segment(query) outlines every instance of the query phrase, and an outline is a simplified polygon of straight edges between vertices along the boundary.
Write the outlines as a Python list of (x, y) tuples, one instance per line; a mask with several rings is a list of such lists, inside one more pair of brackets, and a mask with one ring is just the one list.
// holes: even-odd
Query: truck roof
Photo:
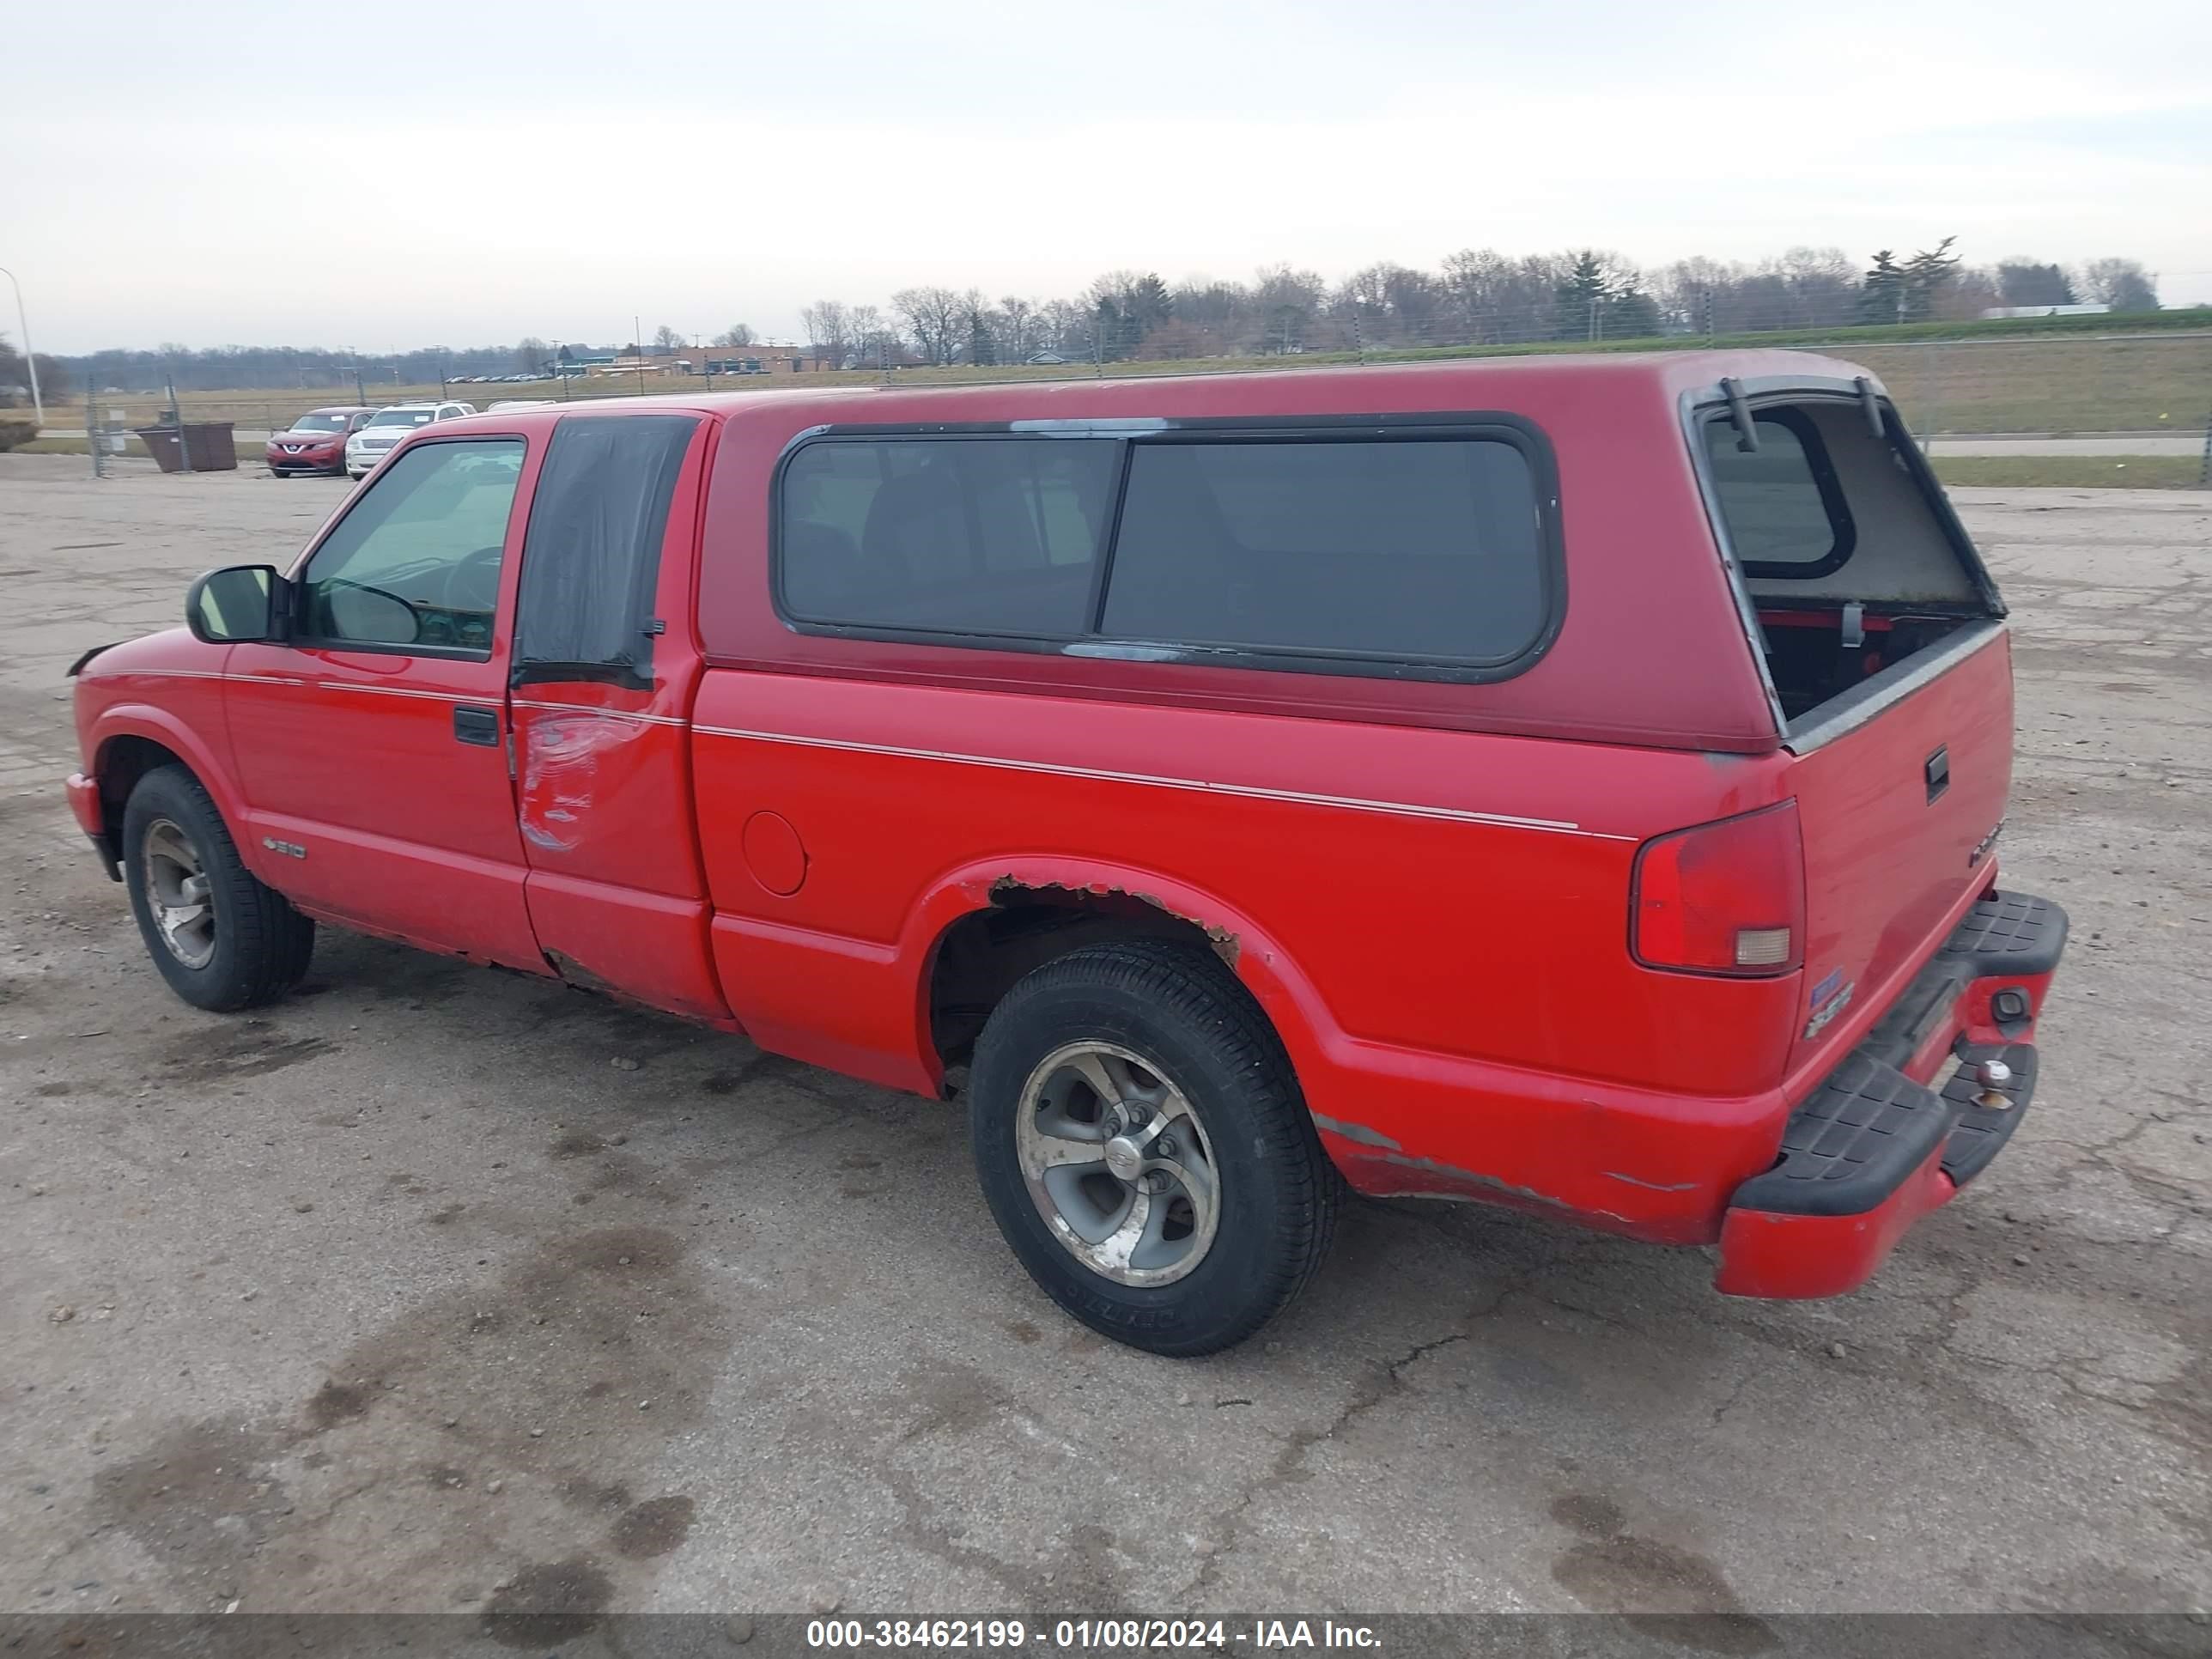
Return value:
[(1881, 380), (1862, 367), (1822, 354), (1791, 349), (1623, 353), (1584, 352), (1438, 360), (1421, 362), (1044, 378), (928, 384), (902, 380), (778, 385), (723, 392), (674, 393), (551, 402), (526, 414), (548, 420), (571, 414), (696, 412), (734, 420), (758, 416), (774, 423), (804, 410), (800, 425), (922, 420), (994, 421), (1106, 416), (1362, 413), (1406, 410), (1515, 410), (1526, 396), (1552, 406), (1584, 390), (1615, 396), (1632, 391), (1673, 400), (1685, 392), (1711, 388), (1721, 380), (1849, 382), (1864, 376), (1881, 392)]

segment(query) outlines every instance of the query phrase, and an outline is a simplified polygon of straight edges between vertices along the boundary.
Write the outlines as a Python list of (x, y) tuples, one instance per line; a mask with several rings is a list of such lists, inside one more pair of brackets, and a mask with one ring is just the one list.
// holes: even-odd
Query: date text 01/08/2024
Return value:
[(1233, 1644), (1261, 1651), (1317, 1648), (1376, 1648), (1381, 1643), (1369, 1626), (1300, 1619), (1261, 1619), (1235, 1629), (1224, 1620), (1061, 1619), (1047, 1626), (1015, 1619), (938, 1619), (922, 1620), (814, 1619), (806, 1627), (807, 1646), (817, 1649), (884, 1648), (903, 1650), (1017, 1649), (1031, 1644), (1075, 1650), (1209, 1649), (1225, 1652)]

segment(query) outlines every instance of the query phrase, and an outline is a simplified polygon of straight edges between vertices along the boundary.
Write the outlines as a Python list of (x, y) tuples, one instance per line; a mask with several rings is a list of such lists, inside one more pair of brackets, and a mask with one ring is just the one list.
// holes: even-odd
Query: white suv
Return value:
[(349, 437), (345, 448), (345, 467), (350, 477), (358, 480), (373, 469), (410, 431), (428, 424), (477, 413), (473, 404), (463, 401), (403, 404), (382, 408)]

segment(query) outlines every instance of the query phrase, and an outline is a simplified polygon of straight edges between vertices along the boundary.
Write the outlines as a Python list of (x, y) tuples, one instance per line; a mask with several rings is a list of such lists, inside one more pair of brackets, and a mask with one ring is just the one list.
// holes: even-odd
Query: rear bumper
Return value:
[[(2008, 1139), (2033, 1097), (2038, 1069), (2033, 1029), (2066, 942), (2067, 917), (2056, 904), (2025, 895), (1994, 891), (1980, 901), (1859, 1047), (1789, 1117), (1778, 1163), (1735, 1189), (1723, 1223), (1717, 1288), (1729, 1294), (1789, 1299), (1844, 1293), (1865, 1283), (1916, 1219), (1947, 1201), (1984, 1169)], [(1976, 1080), (1976, 1066), (2001, 1058), (2012, 1075), (1993, 1090)], [(1929, 1085), (1953, 1054), (1963, 1064), (1940, 1091)]]

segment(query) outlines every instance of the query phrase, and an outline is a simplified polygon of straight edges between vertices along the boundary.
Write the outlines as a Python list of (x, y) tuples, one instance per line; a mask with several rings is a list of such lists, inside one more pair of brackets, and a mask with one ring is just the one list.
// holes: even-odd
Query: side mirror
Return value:
[(185, 622), (195, 637), (207, 643), (271, 641), (280, 637), (278, 598), (284, 580), (273, 567), (261, 564), (223, 568), (204, 574), (193, 581), (185, 598)]

